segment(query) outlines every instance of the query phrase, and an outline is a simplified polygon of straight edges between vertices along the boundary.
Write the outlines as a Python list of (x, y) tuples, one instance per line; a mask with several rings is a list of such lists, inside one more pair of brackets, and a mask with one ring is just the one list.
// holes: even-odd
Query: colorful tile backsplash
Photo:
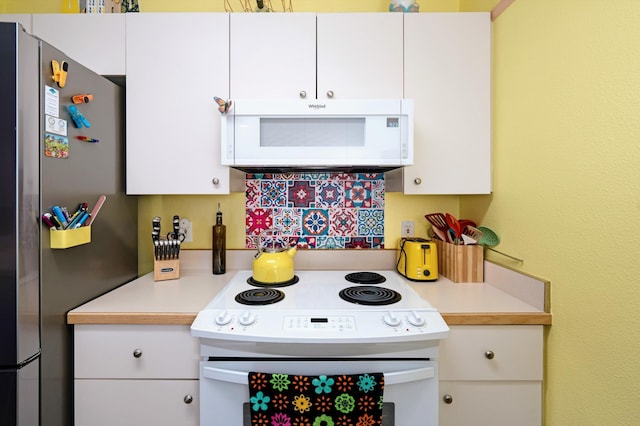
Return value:
[(256, 248), (259, 235), (264, 230), (275, 228), (276, 230), (262, 241), (262, 246), (295, 244), (302, 249), (349, 249), (353, 248), (374, 249), (384, 249), (384, 173), (291, 173), (277, 174), (246, 174), (246, 248)]

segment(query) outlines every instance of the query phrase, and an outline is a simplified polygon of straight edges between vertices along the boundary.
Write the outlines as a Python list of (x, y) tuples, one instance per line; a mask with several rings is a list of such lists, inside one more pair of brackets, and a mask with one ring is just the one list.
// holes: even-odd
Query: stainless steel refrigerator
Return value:
[[(25, 425), (67, 426), (73, 424), (73, 328), (65, 323), (68, 311), (137, 277), (137, 199), (124, 194), (124, 89), (91, 71), (48, 44), (27, 34), (16, 23), (0, 23), (0, 424), (5, 425)], [(50, 236), (50, 230), (40, 223), (40, 216), (54, 205), (65, 206), (72, 210), (84, 201), (92, 208), (101, 194), (106, 196), (106, 201), (92, 223), (90, 242), (64, 249), (51, 249)], [(45, 134), (53, 130), (62, 133), (66, 125), (67, 156), (52, 156), (45, 147)], [(76, 105), (91, 127), (77, 128), (67, 109), (74, 95), (91, 93), (93, 100)], [(67, 62), (68, 70), (64, 87), (53, 80), (52, 61)], [(77, 136), (98, 140), (94, 142), (79, 140)], [(91, 37), (90, 33), (77, 37)]]

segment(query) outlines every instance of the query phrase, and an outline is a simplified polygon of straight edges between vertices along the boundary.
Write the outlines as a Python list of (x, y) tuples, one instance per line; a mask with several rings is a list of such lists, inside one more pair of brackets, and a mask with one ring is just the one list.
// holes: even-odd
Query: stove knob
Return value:
[(238, 321), (241, 325), (246, 326), (253, 324), (255, 321), (256, 317), (248, 311), (246, 311), (239, 317)]
[(392, 327), (396, 327), (400, 325), (402, 321), (392, 312), (390, 312), (384, 316), (383, 319), (386, 324)]
[(225, 311), (223, 311), (218, 315), (217, 315), (215, 319), (215, 323), (220, 326), (226, 325), (226, 324), (230, 323), (232, 318), (230, 314)]
[(419, 315), (420, 314), (414, 311), (415, 312), (411, 312), (409, 316), (408, 317), (408, 322), (414, 326), (419, 327), (423, 327), (426, 323), (425, 319)]

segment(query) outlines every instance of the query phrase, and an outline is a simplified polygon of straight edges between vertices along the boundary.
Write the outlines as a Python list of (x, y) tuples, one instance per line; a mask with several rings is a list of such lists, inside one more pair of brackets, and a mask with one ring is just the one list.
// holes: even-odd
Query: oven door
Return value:
[(436, 361), (420, 360), (376, 360), (334, 359), (328, 360), (256, 359), (254, 360), (218, 360), (201, 362), (200, 383), (200, 425), (205, 426), (223, 425), (228, 426), (250, 426), (249, 407), (248, 373), (252, 371), (268, 373), (282, 373), (302, 375), (329, 375), (383, 372), (385, 376), (383, 419), (383, 426), (412, 426), (417, 425), (438, 426), (438, 370)]

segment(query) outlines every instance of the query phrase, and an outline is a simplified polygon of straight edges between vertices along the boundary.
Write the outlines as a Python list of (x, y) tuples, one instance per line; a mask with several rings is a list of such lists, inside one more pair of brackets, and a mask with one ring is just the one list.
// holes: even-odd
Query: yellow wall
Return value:
[(461, 214), (477, 217), (499, 230), (503, 241), (499, 249), (523, 258), (525, 263), (515, 266), (551, 281), (553, 324), (546, 336), (545, 396), (547, 425), (640, 425), (640, 239), (634, 237), (634, 223), (640, 212), (640, 2), (636, 0), (517, 0), (494, 23), (494, 196), (461, 197)]

